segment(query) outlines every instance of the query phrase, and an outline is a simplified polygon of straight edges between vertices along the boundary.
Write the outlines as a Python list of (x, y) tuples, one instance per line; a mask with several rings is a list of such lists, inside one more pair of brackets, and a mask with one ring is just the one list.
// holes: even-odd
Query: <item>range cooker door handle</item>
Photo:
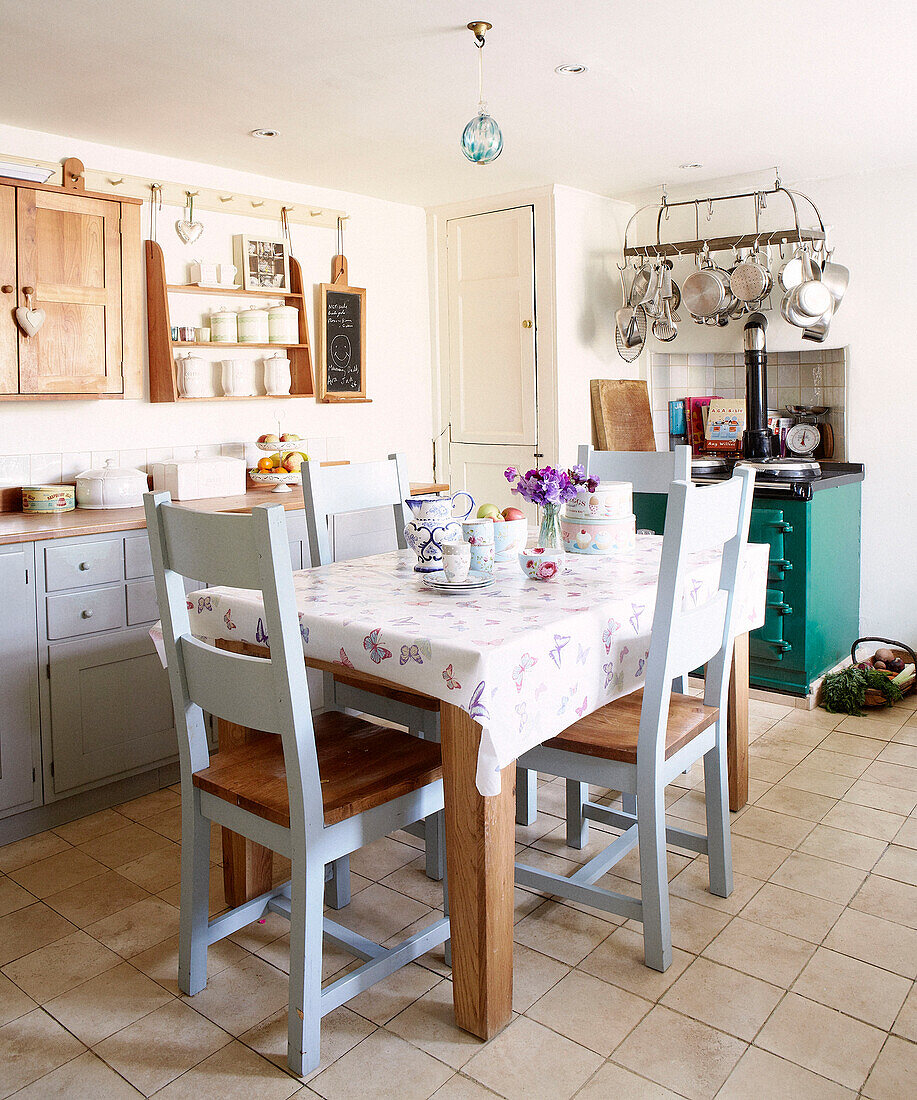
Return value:
[(779, 520), (769, 524), (773, 529), (786, 534), (793, 532), (793, 526), (789, 523), (783, 520)]
[(791, 571), (793, 567), (792, 562), (786, 559), (774, 559), (769, 564), (774, 567), (780, 569), (785, 572)]

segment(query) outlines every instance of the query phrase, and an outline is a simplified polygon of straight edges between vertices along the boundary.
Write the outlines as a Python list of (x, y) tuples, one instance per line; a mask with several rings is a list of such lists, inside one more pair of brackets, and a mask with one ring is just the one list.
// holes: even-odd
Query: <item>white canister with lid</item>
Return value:
[(255, 367), (253, 361), (245, 359), (235, 359), (231, 360), (224, 360), (222, 364), (222, 388), (225, 397), (247, 397), (256, 395), (255, 386)]
[(142, 498), (148, 487), (147, 476), (139, 470), (132, 468), (118, 468), (113, 465), (114, 459), (107, 459), (104, 468), (84, 471), (76, 477), (76, 502), (78, 507), (90, 509), (123, 508), (142, 506)]
[(214, 396), (213, 390), (211, 362), (199, 356), (189, 354), (182, 360), (179, 378), (179, 392), (182, 397), (191, 398), (204, 398)]
[(238, 342), (237, 314), (224, 307), (217, 311), (212, 313), (210, 318), (211, 342), (234, 343)]
[(268, 344), (269, 329), (268, 312), (260, 307), (253, 306), (248, 309), (242, 311), (237, 315), (238, 327), (238, 342), (243, 343)]
[(268, 311), (269, 342), (288, 345), (299, 343), (299, 311), (296, 307), (285, 305), (272, 306)]
[(272, 396), (289, 395), (292, 385), (290, 360), (277, 351), (273, 356), (264, 358), (264, 385), (266, 394)]

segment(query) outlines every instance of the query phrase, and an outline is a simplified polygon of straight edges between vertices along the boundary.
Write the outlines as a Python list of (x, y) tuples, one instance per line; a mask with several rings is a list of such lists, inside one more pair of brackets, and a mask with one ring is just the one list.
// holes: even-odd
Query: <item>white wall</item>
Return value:
[(554, 187), (554, 209), (558, 462), (565, 467), (576, 462), (578, 446), (592, 439), (590, 380), (598, 378), (641, 378), (641, 364), (626, 364), (617, 354), (614, 337), (614, 311), (622, 293), (618, 268), (624, 228), (634, 208), (629, 204), (564, 186)]
[[(867, 465), (863, 488), (861, 616), (862, 633), (897, 638), (913, 644), (917, 639), (917, 508), (915, 422), (917, 415), (917, 382), (913, 289), (902, 262), (917, 238), (917, 217), (912, 197), (917, 187), (917, 172), (912, 170), (891, 174), (865, 173), (826, 180), (786, 182), (811, 195), (818, 205), (837, 250), (835, 259), (851, 269), (851, 283), (830, 331), (826, 348), (849, 347), (847, 457)], [(677, 339), (662, 350), (673, 353), (741, 351), (742, 325), (734, 323), (723, 329), (696, 326), (687, 320)], [(774, 350), (816, 349), (774, 311), (769, 315), (768, 348)], [(702, 194), (719, 194), (749, 186), (749, 178), (697, 185)], [(791, 225), (790, 209), (771, 196), (765, 225), (775, 224), (777, 217)], [(682, 238), (693, 237), (693, 216), (680, 227)], [(679, 228), (671, 224), (666, 231), (675, 234)], [(760, 175), (750, 185), (762, 186)]]
[[(430, 477), (432, 424), (427, 255), (424, 212), (421, 208), (159, 156), (0, 125), (0, 154), (57, 161), (66, 156), (78, 156), (88, 167), (333, 207), (349, 212), (345, 243), (351, 282), (367, 289), (367, 391), (373, 403), (350, 406), (316, 404), (313, 398), (154, 405), (146, 401), (68, 401), (0, 402), (0, 455), (24, 455), (39, 451), (92, 452), (149, 448), (166, 449), (193, 443), (215, 444), (251, 439), (272, 428), (279, 413), (285, 427), (309, 439), (328, 440), (329, 456), (364, 461), (399, 449), (407, 453), (411, 478), (418, 480)], [(185, 247), (173, 229), (180, 210), (163, 206), (157, 235), (165, 251), (168, 281), (187, 282), (187, 261), (198, 258), (231, 262), (233, 233), (258, 231), (279, 237), (280, 226), (266, 220), (194, 211), (206, 229), (200, 241)], [(310, 331), (314, 347), (316, 335), (310, 285), (330, 281), (331, 258), (336, 251), (334, 230), (292, 225), (293, 251), (303, 266)], [(173, 323), (179, 323), (179, 304), (205, 304), (207, 300), (172, 299)], [(149, 203), (142, 212), (142, 235), (149, 234)]]

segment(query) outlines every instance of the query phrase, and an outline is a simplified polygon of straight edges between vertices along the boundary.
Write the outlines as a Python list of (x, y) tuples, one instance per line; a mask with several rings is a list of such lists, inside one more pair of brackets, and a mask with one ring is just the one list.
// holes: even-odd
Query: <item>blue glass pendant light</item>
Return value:
[(485, 44), (484, 34), (493, 27), (490, 23), (480, 21), (468, 23), (468, 28), (475, 35), (475, 44), (479, 51), (479, 98), (477, 115), (465, 126), (462, 137), (462, 151), (469, 160), (478, 164), (489, 164), (499, 156), (503, 148), (503, 138), (501, 130), (495, 119), (488, 113), (483, 94), (483, 48)]

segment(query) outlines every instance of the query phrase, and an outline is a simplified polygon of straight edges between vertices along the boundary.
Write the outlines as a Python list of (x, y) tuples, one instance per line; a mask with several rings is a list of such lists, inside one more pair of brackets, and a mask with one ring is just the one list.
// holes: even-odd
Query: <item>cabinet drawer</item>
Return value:
[(124, 608), (123, 588), (119, 585), (83, 593), (79, 592), (47, 597), (47, 634), (49, 641), (107, 630), (123, 626)]
[(150, 547), (148, 538), (144, 535), (143, 537), (126, 538), (124, 543), (125, 578), (130, 579), (153, 577), (153, 571)]
[(155, 621), (160, 618), (154, 578), (149, 578), (126, 584), (127, 604), (127, 625), (132, 626)]
[(45, 550), (45, 568), (46, 590), (51, 591), (100, 584), (122, 579), (122, 540), (118, 539), (93, 542), (81, 542), (76, 545), (47, 546)]

